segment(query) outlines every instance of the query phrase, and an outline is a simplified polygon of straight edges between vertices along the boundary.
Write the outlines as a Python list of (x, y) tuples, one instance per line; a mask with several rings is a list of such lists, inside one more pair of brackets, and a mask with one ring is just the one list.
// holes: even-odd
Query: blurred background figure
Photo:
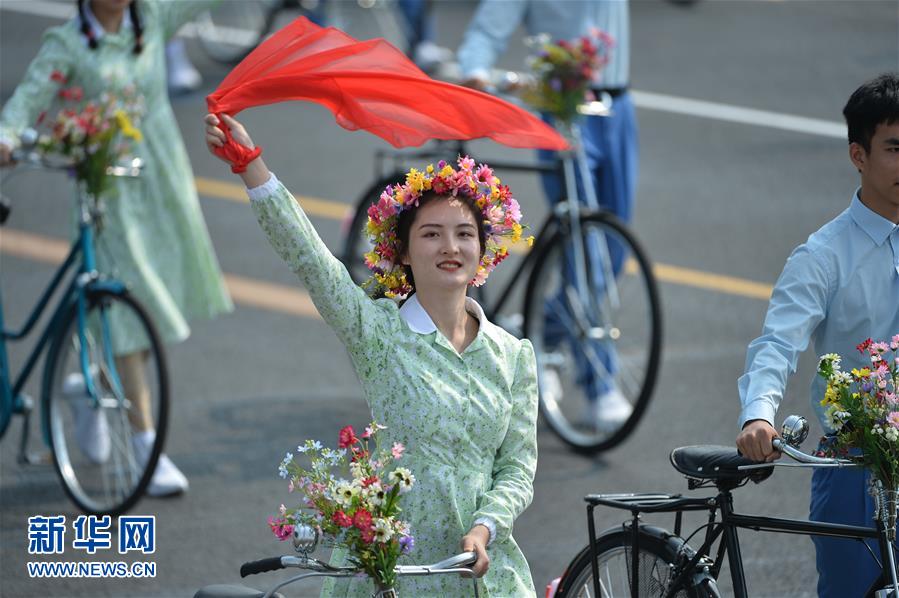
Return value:
[(187, 52), (184, 38), (175, 36), (166, 46), (167, 84), (170, 93), (178, 94), (195, 91), (201, 87), (203, 79), (200, 73), (192, 63)]
[[(510, 37), (522, 24), (529, 35), (546, 34), (553, 40), (569, 40), (601, 30), (613, 38), (614, 44), (610, 51), (609, 62), (594, 80), (592, 89), (598, 99), (610, 100), (612, 110), (608, 116), (585, 116), (580, 123), (583, 145), (600, 205), (628, 223), (632, 217), (638, 162), (638, 134), (634, 107), (628, 90), (630, 53), (629, 6), (627, 0), (482, 0), (467, 29), (457, 54), (464, 85), (484, 90), (490, 86), (490, 71), (505, 50)], [(590, 401), (584, 419), (595, 427), (612, 429), (629, 417), (633, 407), (607, 375), (597, 372), (582, 351), (576, 353), (579, 380)], [(541, 180), (550, 204), (558, 203), (564, 192), (560, 178), (556, 174), (544, 174)], [(548, 368), (542, 372), (543, 391), (560, 385), (555, 369)], [(604, 362), (604, 368), (611, 372), (615, 370), (615, 357), (598, 343), (595, 349)], [(554, 153), (540, 150), (540, 159), (554, 160)], [(584, 198), (581, 177), (583, 173), (578, 172), (579, 197)], [(547, 320), (558, 316), (548, 307)], [(545, 339), (550, 343), (564, 339)], [(592, 262), (601, 263), (597, 255)]]
[[(166, 90), (165, 44), (183, 24), (215, 3), (208, 0), (167, 2), (128, 0), (77, 0), (78, 16), (46, 32), (39, 51), (0, 114), (0, 165), (9, 164), (23, 130), (37, 122), (42, 111), (50, 107), (60, 90), (59, 81), (79, 90), (85, 100), (95, 100), (106, 92), (121, 95), (125, 89), (137, 89), (146, 105), (140, 126), (142, 140), (135, 145), (134, 154), (144, 160), (144, 170), (137, 181), (117, 179), (105, 196), (104, 228), (96, 253), (98, 271), (114, 273), (146, 307), (164, 343), (182, 342), (190, 335), (189, 320), (198, 317), (210, 318), (233, 309), (199, 204), (190, 163)], [(125, 392), (139, 405), (133, 427), (132, 443), (136, 457), (146, 462), (157, 435), (149, 410), (141, 407), (149, 394), (142, 366), (148, 355), (137, 344), (127, 326), (112, 323), (122, 338), (114, 349)], [(83, 453), (100, 462), (108, 458), (110, 441), (104, 411), (94, 410), (90, 419), (76, 423), (76, 436)], [(161, 455), (146, 493), (152, 497), (184, 493), (189, 487), (187, 478), (165, 454)], [(70, 393), (84, 392), (85, 382), (80, 375), (66, 382)]]
[(398, 0), (399, 9), (407, 29), (407, 41), (406, 54), (424, 71), (429, 73), (433, 72), (442, 64), (449, 61), (453, 58), (453, 53), (450, 49), (439, 46), (434, 42), (434, 19), (432, 13), (433, 0)]

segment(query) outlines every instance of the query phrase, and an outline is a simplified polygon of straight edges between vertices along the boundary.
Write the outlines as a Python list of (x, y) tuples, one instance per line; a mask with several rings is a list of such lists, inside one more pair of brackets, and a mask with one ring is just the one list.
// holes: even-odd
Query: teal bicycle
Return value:
[[(19, 464), (36, 464), (46, 460), (29, 453), (29, 424), (34, 402), (23, 390), (43, 354), (47, 354), (40, 384), (41, 431), (66, 494), (84, 513), (117, 515), (135, 506), (149, 484), (165, 439), (169, 395), (167, 370), (161, 341), (145, 309), (132, 297), (123, 283), (96, 270), (95, 243), (102, 243), (103, 201), (79, 190), (76, 194), (77, 234), (67, 257), (57, 271), (18, 332), (5, 328), (2, 299), (0, 302), (0, 438), (5, 434), (13, 415), (22, 415), (22, 430), (18, 454)], [(28, 338), (58, 290), (62, 290), (47, 323), (18, 372), (12, 372), (6, 342)], [(31, 170), (70, 170), (71, 162), (56, 161), (32, 151), (19, 151), (14, 156), (20, 166), (4, 182), (19, 172)], [(156, 439), (149, 448), (134, 442), (135, 432), (149, 425), (155, 426)], [(109, 175), (135, 177), (140, 173), (139, 160), (129, 165), (108, 168)], [(0, 204), (0, 224), (6, 222), (12, 203), (4, 198)]]

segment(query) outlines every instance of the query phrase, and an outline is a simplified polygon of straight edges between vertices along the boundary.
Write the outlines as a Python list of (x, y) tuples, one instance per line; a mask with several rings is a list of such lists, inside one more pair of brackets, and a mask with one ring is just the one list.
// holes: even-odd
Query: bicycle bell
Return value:
[(34, 128), (27, 128), (20, 134), (20, 141), (22, 149), (27, 150), (34, 149), (39, 139), (39, 134)]
[(790, 415), (783, 422), (781, 431), (783, 439), (786, 443), (797, 448), (807, 438), (809, 430), (809, 426), (807, 421), (804, 417), (796, 415)]
[(301, 523), (295, 526), (293, 534), (293, 542), (295, 550), (305, 556), (314, 551), (317, 545), (319, 538), (318, 530), (309, 525)]

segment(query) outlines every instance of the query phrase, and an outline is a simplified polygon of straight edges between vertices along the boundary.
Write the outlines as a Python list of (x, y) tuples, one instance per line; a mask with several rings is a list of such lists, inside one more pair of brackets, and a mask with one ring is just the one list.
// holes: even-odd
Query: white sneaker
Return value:
[[(170, 459), (165, 453), (159, 455), (154, 473), (146, 490), (146, 494), (151, 497), (164, 497), (177, 495), (186, 492), (190, 486), (186, 477)], [(132, 435), (132, 442), (136, 457), (141, 464), (145, 464), (150, 454), (155, 438), (155, 432), (143, 432)]]
[(413, 62), (423, 71), (428, 72), (435, 71), (440, 65), (453, 59), (454, 54), (452, 50), (437, 45), (430, 41), (424, 41), (417, 45), (413, 51)]
[(171, 40), (166, 46), (167, 80), (169, 91), (173, 93), (181, 93), (198, 90), (202, 84), (202, 77), (189, 59), (183, 38), (178, 37)]
[(607, 432), (613, 432), (623, 424), (630, 416), (633, 410), (632, 405), (616, 386), (596, 398), (592, 405), (594, 422), (597, 430)]
[[(111, 452), (111, 446), (109, 430), (105, 412), (102, 408), (94, 408), (91, 400), (87, 393), (83, 374), (74, 371), (65, 377), (62, 387), (62, 394), (69, 399), (72, 407), (75, 425), (75, 439), (82, 453), (91, 461), (96, 464), (103, 464), (108, 460)], [(97, 367), (91, 364), (90, 371), (92, 376), (96, 379)]]

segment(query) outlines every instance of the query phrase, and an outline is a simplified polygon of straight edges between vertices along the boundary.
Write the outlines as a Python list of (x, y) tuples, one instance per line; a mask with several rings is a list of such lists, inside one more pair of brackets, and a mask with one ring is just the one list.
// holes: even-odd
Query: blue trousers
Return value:
[(433, 19), (430, 13), (430, 0), (399, 0), (398, 5), (405, 22), (407, 29), (408, 47), (406, 50), (407, 55), (411, 56), (416, 46), (425, 41), (433, 41)]
[[(611, 116), (590, 116), (584, 118), (581, 125), (582, 139), (588, 165), (600, 205), (627, 223), (632, 217), (638, 166), (638, 133), (634, 107), (629, 92), (615, 98)], [(562, 342), (569, 343), (576, 362), (578, 380), (590, 399), (611, 389), (610, 374), (617, 372), (617, 361), (611, 348), (601, 341), (591, 341), (587, 350), (592, 352), (602, 365), (588, 359), (583, 347), (568, 331), (566, 323), (571, 318), (567, 300), (561, 293), (548, 300), (545, 306), (546, 324), (544, 341), (550, 348)], [(601, 239), (589, 239), (587, 246), (588, 258), (592, 264), (601, 264), (602, 252), (607, 252), (611, 262), (613, 274), (617, 276), (627, 256), (621, 246), (612, 241), (600, 247)], [(566, 192), (558, 174), (542, 174), (542, 183), (548, 199), (553, 206), (560, 201)], [(569, 281), (574, 273), (571, 251), (566, 249), (564, 275)], [(585, 195), (580, 169), (576, 167), (576, 179), (579, 197), (583, 199)], [(555, 160), (555, 153), (540, 149), (539, 154), (540, 160)], [(596, 293), (603, 293), (601, 274), (594, 283), (600, 286), (589, 291)]]
[[(867, 490), (869, 476), (866, 470), (856, 469), (819, 468), (815, 470), (812, 477), (810, 508), (810, 520), (861, 526), (873, 526), (874, 504)], [(817, 589), (819, 598), (861, 598), (880, 573), (877, 564), (862, 544), (856, 540), (812, 536), (816, 551), (816, 564), (819, 577)], [(867, 540), (868, 545), (879, 558), (879, 550), (876, 540)]]

